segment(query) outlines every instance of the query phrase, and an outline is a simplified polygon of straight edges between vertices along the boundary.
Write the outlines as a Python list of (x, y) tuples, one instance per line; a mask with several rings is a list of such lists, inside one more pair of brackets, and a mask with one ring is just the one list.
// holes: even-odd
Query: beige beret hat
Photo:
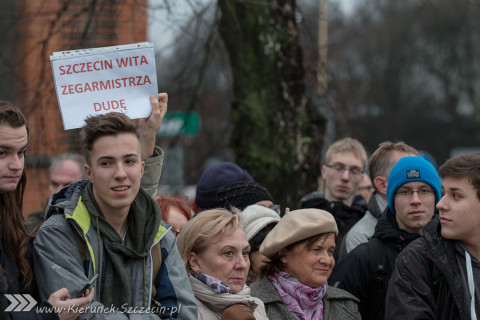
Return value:
[(269, 258), (271, 258), (282, 249), (289, 245), (319, 234), (332, 232), (338, 235), (338, 229), (334, 217), (326, 211), (318, 209), (310, 209), (301, 209), (288, 212), (283, 217), (267, 236), (260, 247), (259, 252)]

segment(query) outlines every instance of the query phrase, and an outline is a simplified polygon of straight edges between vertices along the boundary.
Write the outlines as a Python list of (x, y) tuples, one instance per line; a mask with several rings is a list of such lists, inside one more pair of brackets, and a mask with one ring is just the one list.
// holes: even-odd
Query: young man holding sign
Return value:
[[(91, 304), (78, 319), (158, 319), (162, 317), (177, 319), (195, 319), (197, 315), (195, 300), (181, 259), (177, 250), (175, 237), (160, 220), (161, 216), (160, 210), (151, 196), (140, 187), (145, 164), (141, 156), (148, 152), (152, 153), (155, 137), (166, 110), (167, 94), (159, 94), (160, 101), (152, 96), (152, 114), (148, 120), (140, 122), (138, 131), (133, 121), (120, 112), (88, 117), (82, 131), (87, 163), (85, 167), (89, 181), (78, 181), (54, 195), (47, 210), (45, 222), (39, 231), (35, 241), (36, 257), (35, 273), (39, 279), (46, 279), (39, 283), (41, 296), (47, 296), (57, 288), (65, 286), (74, 294), (81, 291), (91, 278), (100, 275), (94, 285), (96, 294)], [(153, 135), (139, 134), (139, 132), (152, 132)]]

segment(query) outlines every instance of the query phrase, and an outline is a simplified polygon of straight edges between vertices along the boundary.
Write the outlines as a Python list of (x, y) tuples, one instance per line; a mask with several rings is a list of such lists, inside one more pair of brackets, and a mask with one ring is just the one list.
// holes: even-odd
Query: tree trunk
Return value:
[(272, 194), (277, 203), (294, 209), (299, 207), (299, 198), (314, 186), (319, 173), (317, 154), (322, 142), (317, 132), (323, 133), (324, 122), (322, 117), (318, 115), (306, 95), (302, 56), (295, 19), (295, 8), (296, 4), (295, 0), (252, 2), (233, 0), (222, 0), (217, 2), (222, 14), (219, 26), (219, 30), (229, 57), (234, 80), (233, 129), (231, 144), (236, 156), (236, 162), (252, 174), (255, 180), (265, 186)]

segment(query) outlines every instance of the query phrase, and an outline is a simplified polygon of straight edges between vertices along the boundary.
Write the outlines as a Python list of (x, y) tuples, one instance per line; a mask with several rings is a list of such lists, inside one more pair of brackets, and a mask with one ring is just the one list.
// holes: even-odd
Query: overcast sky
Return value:
[[(175, 43), (174, 35), (181, 31), (181, 27), (184, 22), (191, 17), (192, 11), (190, 7), (187, 3), (197, 4), (201, 4), (205, 5), (213, 0), (183, 0), (167, 1), (171, 4), (169, 8), (170, 14), (164, 4), (166, 0), (149, 0), (150, 6), (149, 25), (147, 38), (155, 44), (156, 53), (162, 55), (163, 53), (168, 54), (170, 49)], [(329, 0), (329, 4), (334, 2), (339, 3), (345, 12), (348, 13), (354, 8), (355, 0)]]

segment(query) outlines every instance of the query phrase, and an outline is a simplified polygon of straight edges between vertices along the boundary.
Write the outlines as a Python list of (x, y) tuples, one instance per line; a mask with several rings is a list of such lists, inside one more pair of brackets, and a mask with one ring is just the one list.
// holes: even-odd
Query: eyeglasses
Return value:
[(373, 192), (374, 190), (373, 186), (371, 185), (367, 185), (369, 186), (362, 186), (358, 187), (358, 190), (367, 190), (369, 192)]
[(274, 211), (279, 215), (281, 215), (281, 206), (277, 204), (273, 204), (267, 207), (267, 206), (260, 204), (260, 205), (270, 209)]
[(419, 197), (423, 198), (427, 198), (433, 196), (434, 194), (434, 190), (429, 188), (421, 188), (423, 189), (416, 190), (404, 189), (400, 189), (396, 192), (396, 196), (398, 196), (400, 198), (411, 198), (415, 192), (417, 193)]
[(336, 163), (332, 165), (324, 165), (327, 167), (335, 170), (336, 174), (341, 175), (343, 175), (345, 171), (349, 171), (349, 173), (352, 177), (356, 178), (360, 178), (363, 173), (364, 173), (360, 168), (356, 167), (347, 167), (342, 164), (338, 163)]
[(278, 214), (280, 215), (281, 213), (281, 206), (277, 204), (273, 204), (268, 207), (269, 208), (273, 210)]
[(176, 235), (174, 236), (178, 236), (180, 232), (180, 231), (177, 230), (172, 227), (170, 230)]

